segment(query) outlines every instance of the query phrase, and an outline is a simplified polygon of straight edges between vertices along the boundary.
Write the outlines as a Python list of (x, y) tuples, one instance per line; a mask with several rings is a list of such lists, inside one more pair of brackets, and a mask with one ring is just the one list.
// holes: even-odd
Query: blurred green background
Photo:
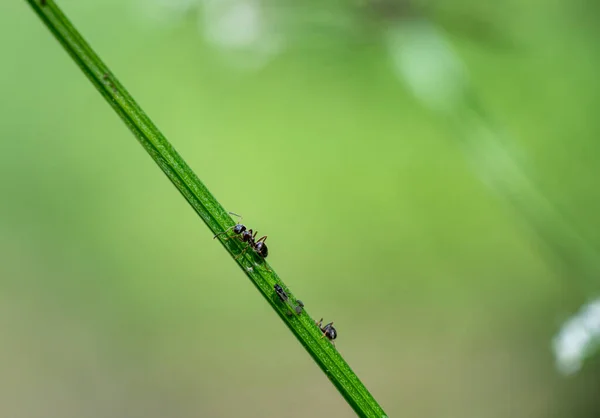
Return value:
[[(564, 322), (597, 296), (600, 194), (597, 188), (600, 122), (598, 5), (582, 1), (426, 2), (296, 2), (115, 0), (102, 2), (64, 0), (58, 4), (226, 209), (243, 214), (246, 224), (269, 236), (270, 263), (312, 314), (335, 322), (339, 335), (335, 345), (391, 417), (588, 418), (600, 415), (600, 364), (587, 344), (587, 362), (568, 376), (560, 372), (552, 345)], [(175, 189), (24, 1), (0, 5), (0, 138), (0, 417), (352, 417), (349, 407)], [(508, 158), (490, 175), (490, 160), (508, 153), (527, 176), (516, 181)], [(491, 143), (482, 163), (473, 149), (482, 131)]]

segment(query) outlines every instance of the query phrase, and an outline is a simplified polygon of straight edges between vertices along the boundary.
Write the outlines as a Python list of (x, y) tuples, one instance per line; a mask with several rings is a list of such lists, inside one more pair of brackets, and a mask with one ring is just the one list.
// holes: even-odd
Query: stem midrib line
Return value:
[[(37, 14), (127, 126), (169, 179), (186, 199), (215, 235), (236, 224), (172, 146), (81, 36), (52, 0), (27, 0)], [(387, 417), (383, 410), (344, 360), (338, 351), (326, 338), (322, 338), (322, 333), (305, 309), (300, 315), (288, 315), (289, 307), (279, 304), (272, 288), (277, 282), (284, 288), (291, 301), (297, 301), (293, 294), (272, 269), (267, 270), (265, 260), (256, 265), (253, 252), (248, 250), (244, 256), (237, 259), (242, 247), (237, 239), (225, 240), (223, 235), (218, 238), (224, 247), (296, 337), (358, 415), (364, 417)], [(247, 268), (248, 263), (255, 267)]]

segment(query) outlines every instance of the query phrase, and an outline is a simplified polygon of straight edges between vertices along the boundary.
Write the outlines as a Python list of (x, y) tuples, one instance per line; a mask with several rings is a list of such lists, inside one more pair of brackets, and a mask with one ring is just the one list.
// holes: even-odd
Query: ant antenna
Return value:
[(231, 215), (233, 215), (239, 218), (241, 220), (239, 221), (243, 220), (243, 217), (242, 216), (232, 212), (227, 212)]
[[(228, 228), (224, 231), (220, 232), (213, 237), (213, 239), (220, 235), (225, 234), (229, 231), (235, 227), (235, 225)], [(231, 215), (233, 215), (239, 218), (240, 218), (240, 223), (243, 218), (242, 216), (232, 212), (227, 212)]]

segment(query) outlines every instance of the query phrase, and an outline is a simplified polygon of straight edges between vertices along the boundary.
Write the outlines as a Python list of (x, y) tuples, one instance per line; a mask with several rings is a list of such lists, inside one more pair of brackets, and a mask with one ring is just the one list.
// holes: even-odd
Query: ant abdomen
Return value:
[(268, 255), (268, 249), (265, 243), (263, 242), (257, 242), (255, 245), (255, 250), (262, 258), (266, 258)]

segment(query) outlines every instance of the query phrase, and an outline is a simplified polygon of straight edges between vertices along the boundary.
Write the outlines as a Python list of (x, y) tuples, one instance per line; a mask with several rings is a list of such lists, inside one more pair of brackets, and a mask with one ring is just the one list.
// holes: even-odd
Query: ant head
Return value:
[(245, 231), (246, 231), (246, 227), (242, 224), (239, 223), (234, 226), (233, 230), (235, 234), (239, 234)]

